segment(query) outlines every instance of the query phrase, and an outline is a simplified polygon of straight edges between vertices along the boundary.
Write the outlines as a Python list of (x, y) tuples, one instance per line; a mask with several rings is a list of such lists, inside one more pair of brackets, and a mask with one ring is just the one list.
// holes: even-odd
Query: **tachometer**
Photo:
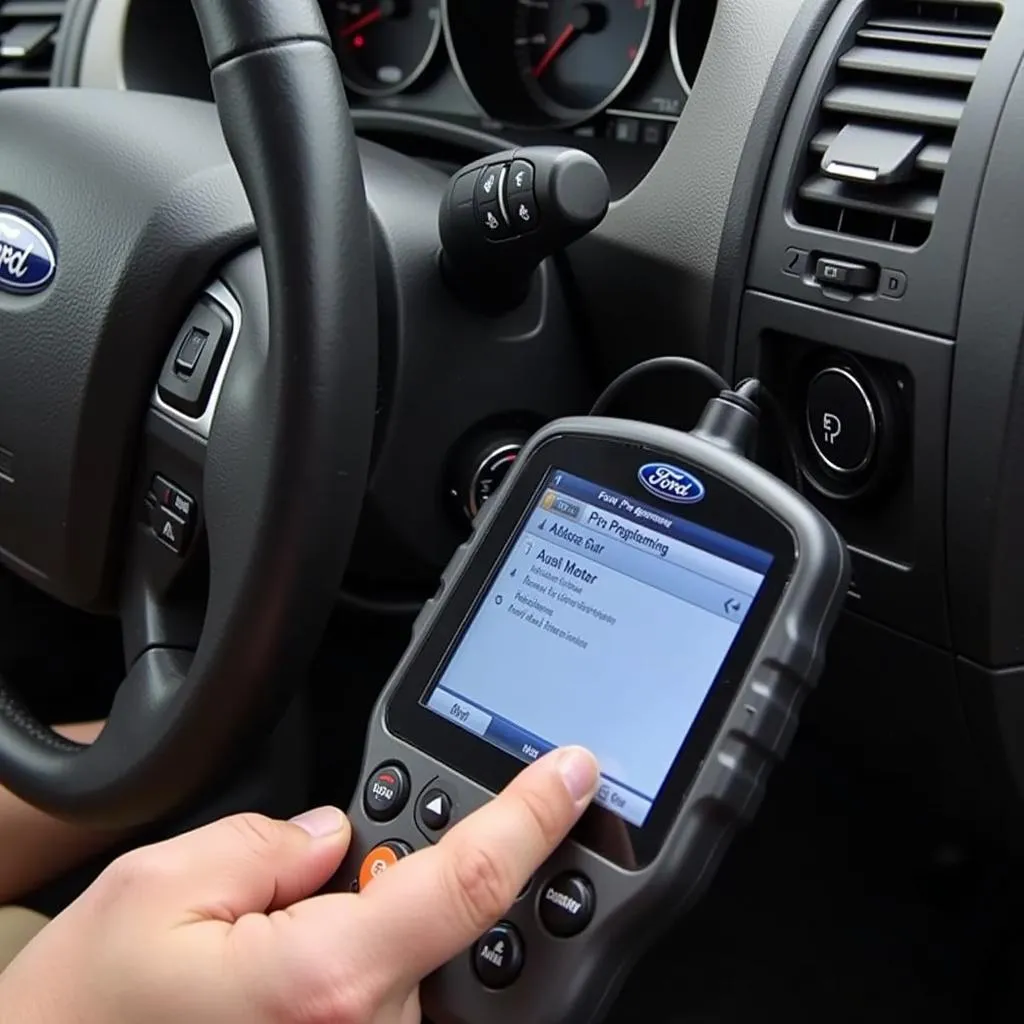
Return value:
[(335, 5), (335, 44), (342, 73), (347, 85), (355, 91), (366, 95), (382, 97), (402, 92), (414, 84), (426, 70), (437, 50), (441, 34), (440, 0), (338, 0)]
[(516, 63), (530, 98), (549, 116), (562, 121), (583, 120), (611, 103), (627, 85), (642, 61), (654, 22), (656, 0), (602, 0), (595, 2), (576, 0), (517, 0), (514, 23)]

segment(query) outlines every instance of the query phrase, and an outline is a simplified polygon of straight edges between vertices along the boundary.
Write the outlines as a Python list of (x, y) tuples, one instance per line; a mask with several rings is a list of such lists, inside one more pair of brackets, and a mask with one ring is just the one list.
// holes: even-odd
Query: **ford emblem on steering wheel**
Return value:
[(15, 211), (8, 209), (0, 209), (0, 290), (16, 294), (32, 294), (42, 291), (50, 285), (56, 272), (56, 257), (53, 245), (39, 227)]

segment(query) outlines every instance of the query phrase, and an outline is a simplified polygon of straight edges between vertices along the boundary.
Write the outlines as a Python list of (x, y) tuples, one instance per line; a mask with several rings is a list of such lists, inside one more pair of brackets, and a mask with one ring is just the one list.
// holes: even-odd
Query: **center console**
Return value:
[(867, 730), (884, 771), (904, 771), (921, 793), (942, 798), (950, 812), (994, 821), (998, 813), (976, 794), (1010, 794), (1006, 782), (1024, 781), (1024, 733), (1013, 725), (1024, 708), (1024, 540), (1018, 526), (1024, 505), (1024, 409), (1019, 382), (1024, 305), (1016, 273), (1024, 246), (1024, 218), (1017, 194), (1020, 155), (1024, 152), (1024, 89), (1017, 74), (1024, 47), (1024, 9), (1014, 4), (843, 0), (817, 5), (822, 27), (802, 64), (777, 68), (776, 85), (791, 97), (787, 108), (770, 88), (764, 117), (779, 116), (777, 135), (751, 136), (743, 164), (769, 168), (762, 183), (748, 182), (751, 202), (731, 212), (746, 270), (727, 307), (737, 345), (721, 358), (736, 378), (755, 374), (778, 393), (799, 443), (806, 491), (850, 543), (854, 566), (845, 629), (854, 658), (830, 661), (831, 722), (837, 732)]

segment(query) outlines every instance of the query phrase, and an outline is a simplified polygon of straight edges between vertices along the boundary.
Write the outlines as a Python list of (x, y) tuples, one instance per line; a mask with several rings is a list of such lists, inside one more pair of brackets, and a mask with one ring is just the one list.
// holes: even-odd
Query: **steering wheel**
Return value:
[[(344, 570), (366, 486), (376, 404), (377, 324), (369, 221), (357, 148), (338, 66), (316, 0), (194, 0), (211, 71), (216, 107), (170, 97), (80, 90), (16, 90), (0, 94), (0, 522), (0, 562), (57, 598), (88, 611), (121, 611), (128, 669), (101, 737), (88, 749), (66, 741), (37, 720), (0, 680), (0, 780), (31, 803), (70, 820), (124, 826), (153, 821), (194, 795), (282, 709), (316, 648)], [(219, 355), (207, 329), (211, 379), (186, 407), (160, 398), (165, 364), (182, 381), (189, 365), (177, 341), (212, 311), (223, 329)], [(164, 502), (170, 497), (189, 515), (168, 519)]]

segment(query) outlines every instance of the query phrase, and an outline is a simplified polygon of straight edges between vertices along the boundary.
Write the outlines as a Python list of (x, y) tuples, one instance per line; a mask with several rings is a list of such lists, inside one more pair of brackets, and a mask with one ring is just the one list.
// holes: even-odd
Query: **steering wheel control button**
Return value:
[(535, 171), (533, 164), (523, 159), (518, 159), (511, 162), (506, 181), (506, 190), (509, 197), (524, 195), (533, 196)]
[(816, 260), (813, 277), (821, 287), (830, 288), (856, 293), (870, 293), (876, 291), (879, 281), (879, 268), (875, 265), (863, 264), (831, 257), (823, 256)]
[(189, 531), (186, 523), (172, 512), (158, 504), (150, 505), (149, 514), (149, 521), (156, 538), (176, 555), (183, 555), (187, 547), (189, 536)]
[(375, 878), (382, 874), (412, 852), (411, 848), (406, 844), (397, 840), (390, 840), (373, 848), (365, 857), (360, 868), (358, 884), (360, 890), (364, 890)]
[(172, 512), (190, 526), (194, 523), (195, 516), (196, 502), (190, 495), (174, 484), (161, 476), (157, 475), (153, 480), (151, 490), (157, 501), (162, 507)]
[(532, 230), (537, 227), (539, 216), (537, 204), (534, 198), (528, 193), (509, 197), (509, 209), (511, 221), (517, 233), (523, 233)]
[(503, 989), (512, 984), (519, 976), (522, 970), (524, 961), (524, 948), (522, 940), (516, 928), (508, 922), (500, 922), (489, 930), (473, 947), (473, 965), (478, 978), (487, 987), (493, 989)]
[(878, 440), (878, 419), (873, 401), (864, 385), (850, 370), (842, 367), (829, 367), (817, 373), (808, 386), (806, 402), (806, 426), (815, 455), (830, 472), (845, 476), (861, 473), (869, 467), (875, 454)]
[(214, 384), (231, 330), (231, 315), (207, 295), (198, 303), (179, 332), (165, 363), (158, 382), (158, 394), (160, 399), (173, 409), (191, 418), (199, 418), (205, 408)]
[(477, 179), (475, 189), (475, 198), (478, 206), (482, 207), (489, 202), (498, 202), (500, 192), (501, 176), (503, 165), (495, 164), (486, 167)]
[(435, 786), (425, 791), (419, 800), (418, 813), (420, 818), (427, 829), (436, 832), (444, 830), (450, 824), (452, 813), (452, 800), (445, 791)]
[(503, 240), (508, 238), (514, 233), (504, 217), (499, 202), (495, 201), (478, 205), (478, 221), (486, 236), (493, 241)]
[(192, 327), (181, 342), (175, 360), (175, 372), (181, 377), (186, 379), (190, 377), (195, 370), (206, 344), (209, 340), (210, 336), (209, 332), (199, 327)]
[[(583, 237), (600, 223), (608, 209), (611, 191), (607, 176), (597, 159), (581, 150), (554, 146), (518, 147), (470, 163), (454, 174), (440, 202), (438, 225), (441, 247), (441, 269), (445, 283), (468, 307), (490, 313), (505, 312), (520, 306), (528, 295), (535, 270), (543, 260)], [(474, 203), (464, 202), (467, 175), (474, 178)], [(589, 5), (579, 4), (576, 9), (585, 13)]]
[(367, 781), (364, 792), (364, 808), (369, 818), (377, 823), (391, 821), (400, 814), (408, 800), (410, 789), (408, 776), (404, 768), (394, 763), (379, 767)]
[(590, 923), (593, 918), (596, 900), (593, 886), (583, 875), (572, 872), (565, 872), (558, 875), (541, 887), (539, 898), (538, 913), (545, 928), (555, 937), (568, 938), (579, 935)]

